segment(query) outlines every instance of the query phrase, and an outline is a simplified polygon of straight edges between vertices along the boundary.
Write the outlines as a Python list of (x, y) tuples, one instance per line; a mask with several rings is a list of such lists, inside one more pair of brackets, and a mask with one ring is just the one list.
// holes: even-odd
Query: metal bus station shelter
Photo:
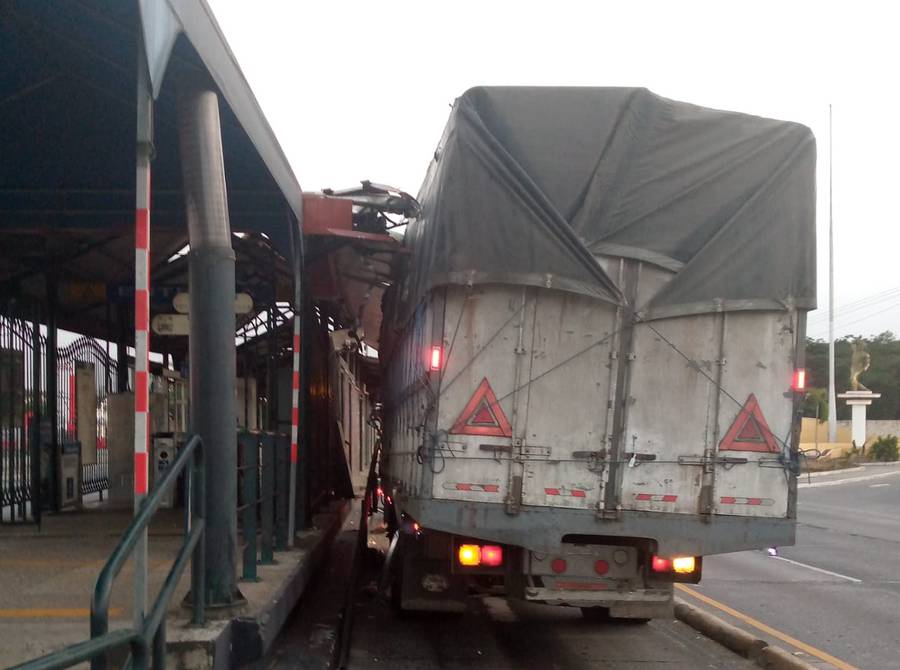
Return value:
[[(168, 612), (187, 621), (190, 612), (180, 604), (189, 583), (201, 584), (208, 620), (254, 619), (254, 599), (279, 603), (280, 612), (258, 615), (279, 625), (299, 595), (298, 581), (310, 578), (301, 556), (326, 534), (317, 514), (332, 500), (349, 497), (362, 478), (374, 438), (366, 420), (374, 404), (377, 367), (359, 339), (364, 332), (377, 339), (380, 300), (398, 244), (387, 232), (392, 214), (410, 215), (412, 198), (368, 183), (350, 192), (306, 197), (314, 230), (304, 230), (304, 194), (204, 0), (72, 0), (0, 0), (0, 503), (0, 640), (17, 640), (17, 652), (0, 643), (0, 665), (21, 661), (87, 638), (87, 605), (95, 576), (126, 525), (147, 500), (163, 506), (148, 537), (147, 526), (135, 530), (133, 553), (113, 592), (112, 627), (146, 626), (153, 599), (190, 520), (183, 522), (175, 487), (162, 504), (152, 489), (190, 435), (200, 436), (204, 487), (180, 495), (201, 522), (190, 581), (186, 571)], [(208, 650), (234, 642), (186, 624), (179, 631), (169, 627), (169, 642), (203, 640)], [(264, 647), (278, 630), (254, 631)]]

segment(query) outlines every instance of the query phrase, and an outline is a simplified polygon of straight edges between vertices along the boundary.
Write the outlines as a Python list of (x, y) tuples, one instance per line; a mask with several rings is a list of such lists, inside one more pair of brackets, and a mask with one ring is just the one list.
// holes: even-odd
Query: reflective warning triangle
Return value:
[(780, 448), (763, 415), (758, 402), (754, 394), (750, 395), (733, 423), (719, 445), (719, 451), (731, 450), (736, 451), (746, 451), (772, 453), (780, 453)]
[(484, 378), (472, 396), (449, 432), (453, 434), (461, 434), (504, 437), (512, 437), (511, 425), (500, 405), (487, 379)]

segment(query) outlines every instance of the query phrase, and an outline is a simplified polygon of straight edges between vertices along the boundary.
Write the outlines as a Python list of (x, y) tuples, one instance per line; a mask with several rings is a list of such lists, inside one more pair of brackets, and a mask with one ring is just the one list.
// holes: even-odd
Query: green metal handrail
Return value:
[[(128, 646), (131, 650), (131, 665), (136, 670), (146, 670), (151, 653), (153, 669), (165, 668), (165, 616), (169, 603), (189, 559), (192, 565), (191, 584), (193, 624), (203, 624), (205, 615), (204, 558), (205, 502), (203, 452), (200, 436), (193, 436), (180, 450), (174, 461), (150, 493), (123, 534), (98, 577), (91, 603), (90, 627), (91, 639), (17, 666), (10, 670), (61, 670), (90, 659), (92, 670), (106, 670), (106, 653)], [(190, 464), (185, 480), (185, 539), (156, 599), (140, 630), (131, 629), (109, 632), (109, 605), (113, 583), (155, 514), (167, 492), (175, 486), (179, 475)]]

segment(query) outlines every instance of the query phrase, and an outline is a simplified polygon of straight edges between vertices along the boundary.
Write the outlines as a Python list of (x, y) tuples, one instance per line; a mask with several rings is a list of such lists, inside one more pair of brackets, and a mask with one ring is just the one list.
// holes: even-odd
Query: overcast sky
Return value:
[[(827, 309), (828, 163), (828, 104), (833, 104), (836, 335), (877, 333), (889, 329), (900, 335), (900, 292), (897, 194), (900, 190), (897, 67), (900, 62), (900, 40), (891, 3), (763, 2), (489, 2), (301, 2), (285, 0), (208, 0), (305, 190), (348, 187), (369, 178), (416, 194), (455, 97), (473, 85), (555, 85), (644, 86), (664, 96), (706, 106), (801, 122), (812, 128), (818, 140), (819, 306)], [(822, 308), (810, 316), (809, 335), (827, 336), (827, 316)]]

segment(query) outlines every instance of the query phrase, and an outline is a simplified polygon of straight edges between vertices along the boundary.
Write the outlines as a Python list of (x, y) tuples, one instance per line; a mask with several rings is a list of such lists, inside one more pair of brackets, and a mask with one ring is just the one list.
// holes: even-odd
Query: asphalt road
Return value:
[[(900, 660), (895, 641), (900, 631), (900, 466), (868, 466), (864, 470), (813, 478), (810, 486), (805, 479), (799, 491), (797, 545), (778, 549), (778, 559), (761, 552), (744, 552), (705, 559), (702, 584), (690, 588), (716, 602), (701, 601), (682, 590), (679, 595), (766, 639), (777, 643), (817, 666), (879, 670), (900, 667)], [(747, 621), (748, 616), (772, 630), (766, 631)], [(737, 610), (737, 616), (721, 611), (719, 604)], [(786, 635), (805, 645), (800, 646), (785, 640)]]
[[(702, 584), (677, 591), (683, 599), (785, 649), (819, 668), (900, 669), (900, 656), (894, 643), (900, 629), (900, 464), (814, 478), (800, 488), (797, 546), (779, 548), (777, 559), (764, 552), (745, 552), (706, 558)], [(658, 620), (646, 625), (619, 625), (584, 621), (577, 610), (516, 603), (492, 596), (471, 597), (469, 611), (461, 617), (415, 615), (399, 619), (373, 593), (379, 567), (376, 559), (369, 564), (362, 582), (371, 586), (356, 593), (349, 670), (441, 668), (539, 668), (543, 670), (590, 668), (633, 669), (757, 668), (676, 620)], [(339, 536), (324, 578), (317, 581), (298, 606), (297, 613), (260, 669), (327, 669), (337, 639), (346, 578), (349, 573), (355, 532), (350, 525)]]
[[(614, 624), (584, 620), (579, 610), (510, 602), (496, 596), (471, 596), (467, 613), (460, 616), (409, 614), (399, 617), (374, 593), (380, 565), (376, 555), (368, 564), (362, 582), (365, 586), (355, 594), (351, 642), (347, 669), (352, 670), (488, 669), (501, 670), (536, 668), (543, 670), (572, 670), (596, 668), (615, 670), (694, 670), (728, 668), (743, 669), (759, 668), (676, 620), (660, 620), (645, 624)], [(335, 650), (345, 592), (343, 586), (350, 569), (355, 532), (349, 525), (338, 537), (324, 575), (316, 580), (299, 604), (292, 619), (268, 656), (255, 670), (326, 670)]]

